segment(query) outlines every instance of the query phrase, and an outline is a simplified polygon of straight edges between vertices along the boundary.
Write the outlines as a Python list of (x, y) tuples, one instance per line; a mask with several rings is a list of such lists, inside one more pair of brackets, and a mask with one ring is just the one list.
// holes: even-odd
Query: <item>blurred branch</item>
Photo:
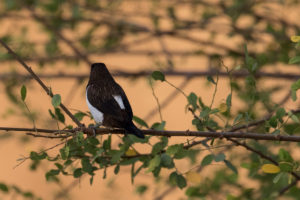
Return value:
[[(200, 71), (193, 71), (191, 70), (189, 71), (169, 70), (167, 71), (161, 71), (164, 75), (168, 76), (179, 77), (188, 77), (190, 78), (206, 76), (214, 76), (218, 75), (221, 77), (228, 77), (228, 73), (226, 72), (214, 70)], [(282, 79), (294, 81), (300, 78), (300, 74), (292, 73), (274, 72), (276, 73), (270, 72), (266, 72), (258, 71), (255, 75), (256, 78), (263, 78)], [(37, 76), (41, 78), (52, 79), (60, 79), (58, 78), (67, 79), (65, 78), (72, 79), (84, 79), (89, 77), (89, 74), (80, 74), (59, 72), (60, 73), (52, 74), (49, 73), (45, 74), (37, 74)], [(116, 77), (142, 77), (151, 75), (153, 71), (144, 70), (132, 72), (133, 71), (117, 70), (112, 70), (112, 75)], [(0, 80), (4, 80), (8, 77), (17, 77), (23, 79), (33, 79), (33, 77), (29, 75), (22, 74), (16, 73), (2, 73), (0, 76)], [(231, 72), (231, 76), (234, 78), (244, 78), (251, 74), (246, 71), (241, 70), (237, 71)]]
[(68, 39), (61, 33), (54, 28), (56, 27), (52, 27), (52, 25), (47, 22), (44, 18), (40, 16), (35, 13), (34, 9), (30, 8), (28, 9), (31, 11), (32, 17), (41, 23), (48, 29), (53, 32), (54, 35), (58, 38), (66, 43), (74, 52), (77, 56), (78, 56), (89, 65), (93, 64), (92, 63), (89, 59), (87, 55), (83, 54), (73, 43), (72, 41)]
[[(52, 92), (33, 71), (17, 54), (0, 39), (0, 42), (3, 47), (5, 47), (5, 48), (8, 52), (10, 54), (27, 70), (30, 74), (40, 85), (50, 97), (53, 97), (53, 93)], [(78, 126), (82, 126), (82, 125), (74, 116), (61, 102), (60, 105), (60, 106), (64, 111), (77, 125)]]

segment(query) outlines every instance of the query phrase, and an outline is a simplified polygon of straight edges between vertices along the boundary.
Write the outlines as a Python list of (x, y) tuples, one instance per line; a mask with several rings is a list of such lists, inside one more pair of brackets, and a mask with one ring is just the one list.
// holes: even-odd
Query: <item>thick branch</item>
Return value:
[[(176, 137), (180, 137), (184, 136), (186, 137), (190, 136), (197, 137), (202, 137), (221, 138), (219, 139), (226, 138), (240, 138), (247, 139), (262, 140), (279, 141), (300, 142), (300, 136), (290, 135), (278, 135), (258, 133), (233, 132), (222, 132), (200, 131), (169, 131), (147, 130), (142, 130), (145, 135), (159, 136)], [(93, 135), (93, 129), (89, 128), (82, 127), (69, 130), (62, 130), (40, 129), (22, 128), (4, 127), (0, 127), (0, 130), (10, 131), (25, 132), (30, 132), (53, 133), (74, 133), (77, 131), (81, 131), (88, 135)], [(125, 134), (123, 129), (100, 128), (96, 130), (96, 135), (115, 134)]]
[[(53, 93), (50, 90), (41, 80), (25, 62), (11, 49), (10, 48), (7, 44), (0, 39), (0, 43), (5, 47), (9, 54), (10, 54), (26, 69), (30, 74), (41, 86), (46, 92), (50, 97), (53, 97)], [(78, 126), (82, 126), (81, 124), (67, 108), (61, 103), (60, 106), (64, 111)]]

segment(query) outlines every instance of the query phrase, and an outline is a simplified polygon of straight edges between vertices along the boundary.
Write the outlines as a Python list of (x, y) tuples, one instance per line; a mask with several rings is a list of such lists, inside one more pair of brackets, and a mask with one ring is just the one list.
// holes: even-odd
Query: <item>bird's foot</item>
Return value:
[(101, 123), (97, 123), (94, 125), (89, 125), (89, 128), (92, 128), (93, 132), (93, 135), (91, 136), (95, 137), (96, 136), (96, 132), (98, 128), (102, 125)]

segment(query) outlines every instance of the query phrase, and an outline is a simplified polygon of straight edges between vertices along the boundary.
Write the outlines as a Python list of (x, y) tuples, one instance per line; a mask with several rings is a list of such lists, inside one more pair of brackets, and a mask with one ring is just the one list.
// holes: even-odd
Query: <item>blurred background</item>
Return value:
[[(224, 103), (232, 90), (233, 115), (246, 111), (256, 113), (250, 117), (254, 119), (267, 115), (278, 103), (288, 110), (298, 108), (299, 102), (293, 102), (290, 97), (290, 88), (292, 83), (299, 78), (299, 66), (288, 64), (290, 58), (299, 54), (289, 37), (300, 34), (300, 3), (296, 0), (283, 1), (277, 0), (262, 1), (258, 0), (231, 1), (173, 0), (168, 1), (154, 0), (58, 0), (27, 1), (5, 0), (0, 2), (0, 36), (38, 75), (55, 94), (61, 94), (63, 104), (73, 113), (89, 111), (85, 102), (85, 91), (91, 63), (98, 62), (105, 63), (117, 81), (124, 89), (128, 97), (135, 115), (146, 121), (149, 125), (162, 120), (166, 121), (165, 130), (196, 130), (192, 123), (193, 115), (186, 110), (187, 98), (169, 85), (159, 81), (155, 82), (150, 80), (151, 71), (158, 70), (165, 74), (166, 79), (188, 95), (193, 91), (206, 104), (217, 108)], [(28, 156), (30, 152), (50, 148), (61, 141), (26, 136), (25, 133), (0, 131), (0, 182), (9, 185), (15, 185), (23, 191), (30, 191), (39, 198), (47, 199), (186, 199), (185, 191), (170, 187), (162, 181), (157, 181), (148, 173), (144, 172), (138, 175), (133, 186), (130, 179), (130, 168), (124, 167), (117, 176), (113, 174), (113, 169), (108, 169), (106, 179), (102, 179), (103, 173), (99, 170), (91, 187), (88, 178), (82, 177), (80, 181), (67, 177), (62, 177), (59, 183), (47, 182), (44, 175), (51, 167), (42, 162), (36, 170), (28, 160), (19, 165), (17, 159)], [(0, 127), (24, 127), (33, 128), (33, 118), (36, 127), (57, 129), (73, 123), (66, 115), (64, 123), (59, 123), (51, 118), (48, 110), (52, 108), (51, 99), (12, 56), (8, 55), (5, 49), (0, 46)], [(254, 180), (250, 181), (246, 172), (241, 169), (238, 181), (240, 185), (247, 184), (254, 188), (259, 188)], [(201, 173), (201, 180), (208, 180), (212, 175), (212, 169), (220, 170), (223, 165), (214, 165), (209, 169), (204, 169)], [(20, 91), (22, 85), (26, 85), (27, 91), (26, 103), (29, 111), (21, 100)], [(0, 199), (21, 199), (26, 197), (3, 192)], [(254, 68), (250, 70), (245, 67), (245, 54), (251, 56)], [(186, 171), (192, 167), (191, 163), (184, 161), (178, 164), (179, 170)], [(225, 194), (229, 192), (239, 194), (239, 188), (225, 188), (221, 190)], [(251, 88), (252, 80), (249, 74), (257, 78), (255, 95)], [(171, 138), (169, 145), (184, 141), (187, 138)], [(210, 77), (218, 81), (216, 94)], [(89, 117), (84, 117), (82, 122), (86, 124), (94, 123)], [(219, 194), (208, 194), (207, 199), (217, 198)], [(162, 176), (167, 175), (168, 171), (162, 171)], [(157, 104), (160, 103), (161, 117)], [(48, 153), (59, 151), (55, 148)], [(114, 138), (116, 146), (118, 138)]]

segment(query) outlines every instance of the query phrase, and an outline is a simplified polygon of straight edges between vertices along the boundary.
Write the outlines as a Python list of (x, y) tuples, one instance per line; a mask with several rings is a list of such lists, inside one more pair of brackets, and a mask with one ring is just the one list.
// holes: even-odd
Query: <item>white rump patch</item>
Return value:
[(125, 107), (121, 96), (119, 95), (113, 95), (114, 98), (120, 107), (121, 109), (125, 109)]
[(89, 85), (86, 90), (86, 101), (89, 109), (93, 117), (96, 122), (97, 123), (102, 124), (104, 117), (103, 113), (101, 112), (96, 108), (92, 105), (90, 103), (88, 99), (88, 91)]

